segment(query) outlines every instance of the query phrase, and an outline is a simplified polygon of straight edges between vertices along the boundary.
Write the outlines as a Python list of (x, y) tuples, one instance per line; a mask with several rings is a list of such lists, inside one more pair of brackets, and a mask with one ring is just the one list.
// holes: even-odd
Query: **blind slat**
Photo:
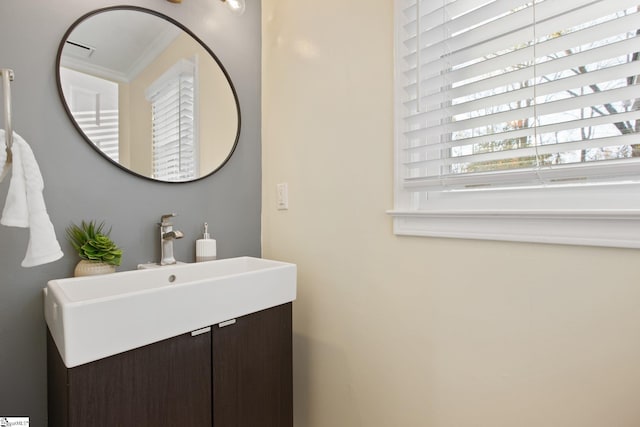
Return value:
[[(536, 126), (535, 133), (539, 134), (552, 134), (564, 131), (584, 128), (588, 128), (615, 123), (640, 121), (640, 110), (634, 110), (629, 112), (613, 114), (608, 116), (600, 116), (583, 119), (569, 120), (548, 125)], [(526, 128), (522, 129), (510, 130), (493, 134), (460, 139), (443, 142), (436, 144), (408, 146), (403, 149), (405, 152), (414, 153), (431, 149), (438, 150), (447, 150), (451, 148), (481, 144), (503, 139), (514, 139), (534, 135), (534, 129), (532, 128)]]

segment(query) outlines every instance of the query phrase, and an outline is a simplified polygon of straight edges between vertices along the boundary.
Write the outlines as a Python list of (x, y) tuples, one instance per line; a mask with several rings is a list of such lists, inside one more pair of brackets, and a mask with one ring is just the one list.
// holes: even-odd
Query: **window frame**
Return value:
[[(401, 125), (402, 121), (400, 93), (401, 79), (394, 75), (394, 182), (394, 208), (386, 212), (393, 217), (393, 230), (396, 235), (545, 243), (626, 248), (640, 248), (640, 182), (612, 182), (582, 186), (568, 185), (543, 188), (529, 188), (525, 187), (482, 191), (429, 191), (425, 209), (417, 210), (411, 207), (412, 192), (404, 186)], [(397, 72), (400, 51), (397, 45), (401, 42), (398, 31), (402, 0), (394, 0), (394, 68)]]

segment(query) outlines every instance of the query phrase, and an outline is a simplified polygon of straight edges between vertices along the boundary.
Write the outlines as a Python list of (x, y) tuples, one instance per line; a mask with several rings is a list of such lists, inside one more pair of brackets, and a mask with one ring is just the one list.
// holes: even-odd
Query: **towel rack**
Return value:
[(14, 71), (6, 68), (0, 68), (0, 79), (2, 81), (4, 112), (4, 120), (5, 134), (7, 157), (6, 163), (11, 163), (12, 159), (11, 148), (13, 141), (12, 119), (11, 114), (11, 93), (10, 82), (14, 80)]

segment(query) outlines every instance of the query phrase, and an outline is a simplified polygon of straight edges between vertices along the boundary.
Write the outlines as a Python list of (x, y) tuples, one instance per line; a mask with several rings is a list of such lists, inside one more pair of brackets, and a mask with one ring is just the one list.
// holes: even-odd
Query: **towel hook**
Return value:
[(12, 154), (11, 149), (13, 141), (12, 116), (11, 115), (11, 91), (10, 82), (14, 80), (14, 71), (7, 68), (2, 68), (0, 71), (0, 77), (2, 81), (3, 91), (4, 115), (5, 135), (7, 156), (6, 163), (8, 164), (12, 162)]

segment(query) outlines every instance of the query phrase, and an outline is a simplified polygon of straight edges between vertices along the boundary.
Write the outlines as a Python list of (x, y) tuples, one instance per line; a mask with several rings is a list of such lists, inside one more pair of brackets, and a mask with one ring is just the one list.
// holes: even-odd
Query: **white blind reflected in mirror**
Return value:
[(195, 179), (198, 175), (198, 169), (195, 121), (195, 89), (196, 83), (195, 66), (193, 62), (182, 60), (169, 70), (147, 89), (147, 99), (151, 102), (152, 110), (152, 122), (153, 178), (165, 181), (179, 181)]
[(115, 162), (119, 162), (119, 128), (118, 85), (114, 82), (78, 71), (61, 67), (60, 72), (65, 83), (62, 88), (69, 103), (71, 113), (78, 125), (96, 147)]

